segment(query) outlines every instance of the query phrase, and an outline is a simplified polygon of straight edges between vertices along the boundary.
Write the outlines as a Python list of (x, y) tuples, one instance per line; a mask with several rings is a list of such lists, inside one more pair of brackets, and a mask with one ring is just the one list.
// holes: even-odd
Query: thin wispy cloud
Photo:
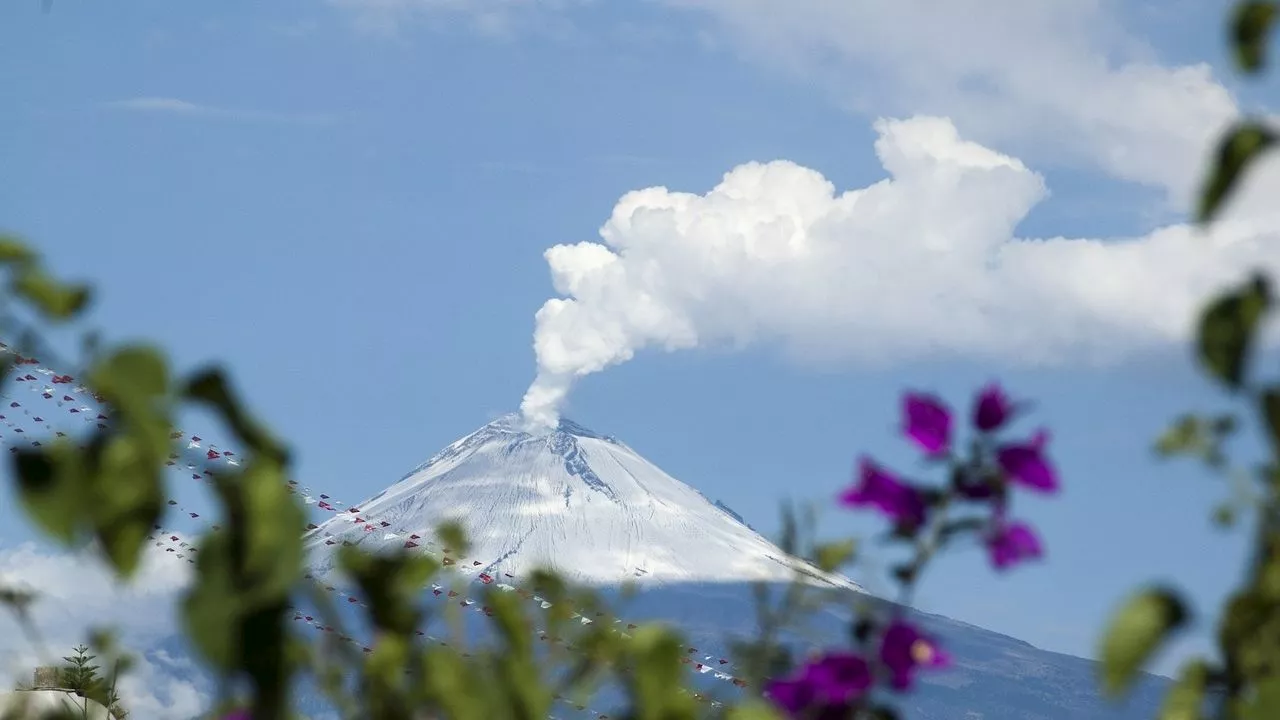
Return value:
[(109, 110), (140, 113), (159, 114), (242, 122), (318, 125), (331, 124), (334, 120), (333, 116), (317, 114), (280, 113), (207, 105), (170, 97), (139, 97), (106, 102), (102, 105)]

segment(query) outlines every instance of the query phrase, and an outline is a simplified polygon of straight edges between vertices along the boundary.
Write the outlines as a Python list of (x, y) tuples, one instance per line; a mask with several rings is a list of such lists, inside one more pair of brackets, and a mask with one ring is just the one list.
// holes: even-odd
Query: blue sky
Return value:
[[(230, 2), (183, 6), (157, 0), (92, 7), (58, 1), (46, 16), (34, 1), (0, 7), (0, 167), (0, 226), (32, 239), (64, 275), (93, 279), (101, 291), (92, 320), (116, 339), (152, 338), (170, 350), (181, 369), (225, 360), (254, 406), (298, 448), (300, 478), (351, 501), (372, 495), (440, 448), (519, 403), (535, 372), (534, 313), (555, 291), (542, 253), (556, 244), (593, 241), (624, 193), (651, 186), (704, 195), (741, 162), (786, 160), (822, 173), (841, 193), (883, 180), (873, 120), (927, 114), (951, 122), (961, 135), (1041, 175), (1049, 196), (1008, 208), (1018, 238), (1097, 238), (1103, 247), (1180, 222), (1207, 138), (1237, 109), (1275, 108), (1275, 81), (1244, 87), (1230, 76), (1219, 41), (1222, 9), (1189, 4), (969, 3), (968, 18), (935, 37), (918, 2), (849, 19), (824, 2), (441, 3), (430, 0)], [(811, 318), (785, 295), (808, 282), (799, 274), (779, 284), (730, 278), (715, 288), (746, 287), (743, 313), (767, 316), (755, 341), (736, 351), (729, 337), (671, 354), (641, 341), (634, 359), (578, 382), (564, 413), (623, 440), (671, 474), (729, 504), (765, 533), (775, 532), (780, 499), (826, 501), (847, 481), (857, 453), (869, 452), (908, 471), (915, 461), (894, 430), (902, 388), (935, 390), (966, 410), (972, 390), (992, 377), (1038, 405), (1033, 421), (1049, 425), (1066, 490), (1054, 500), (1029, 499), (1019, 512), (1042, 529), (1048, 561), (999, 578), (967, 551), (937, 566), (919, 596), (926, 608), (1072, 654), (1092, 655), (1099, 623), (1137, 580), (1166, 579), (1186, 587), (1202, 610), (1214, 606), (1239, 573), (1243, 542), (1211, 528), (1207, 512), (1227, 489), (1194, 468), (1154, 463), (1148, 447), (1165, 422), (1184, 409), (1221, 407), (1223, 399), (1196, 373), (1178, 334), (1203, 291), (1273, 258), (1254, 244), (1207, 268), (1185, 244), (1148, 243), (1140, 262), (1104, 280), (1087, 261), (1027, 265), (1062, 287), (995, 297), (995, 318), (970, 339), (951, 332), (931, 350), (948, 295), (906, 294), (929, 285), (901, 264), (888, 279), (852, 258), (845, 284), (869, 288), (847, 311)], [(1223, 242), (1274, 236), (1274, 218), (1242, 201), (1242, 230)], [(680, 306), (708, 338), (720, 332), (718, 296)], [(36, 536), (5, 500), (0, 543), (11, 548)], [(822, 528), (867, 535), (878, 524), (831, 511)], [(911, 227), (883, 226), (870, 242), (911, 247)], [(930, 208), (941, 217), (981, 217), (988, 207)], [(883, 324), (895, 306), (913, 313), (900, 334)], [(1113, 280), (1132, 282), (1140, 291), (1089, 294)], [(1202, 61), (1214, 69), (1189, 76), (1177, 66)]]

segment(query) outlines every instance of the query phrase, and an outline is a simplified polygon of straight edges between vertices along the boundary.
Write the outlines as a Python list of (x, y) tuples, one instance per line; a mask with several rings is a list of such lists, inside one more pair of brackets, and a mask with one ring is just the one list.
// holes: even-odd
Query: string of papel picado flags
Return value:
[[(37, 385), (40, 379), (30, 372), (20, 375), (17, 381), (33, 383), (27, 388), (61, 407), (77, 400), (68, 393), (57, 399), (57, 391), (49, 384), (61, 384), (71, 393), (92, 397), (93, 401), (100, 402), (101, 398), (94, 395), (84, 386), (74, 384), (74, 378), (39, 366), (35, 359), (18, 357), (20, 365), (37, 365), (31, 370), (49, 379), (50, 383), (43, 386)], [(181, 463), (191, 472), (193, 480), (201, 480), (214, 473), (209, 467), (218, 464), (239, 465), (235, 451), (219, 449), (216, 445), (208, 444), (199, 435), (187, 435), (179, 431), (174, 433), (174, 439), (187, 438), (186, 450), (204, 451), (199, 463), (190, 461)], [(405, 545), (410, 548), (419, 547), (420, 536), (382, 520), (374, 525), (375, 518), (365, 518), (358, 507), (350, 507), (347, 511), (352, 517), (353, 525), (362, 527), (365, 532), (388, 528), (408, 535)], [(699, 662), (690, 657), (681, 660), (694, 665), (698, 672), (712, 674), (719, 679), (726, 680), (742, 688), (746, 683), (723, 672), (732, 665), (726, 659), (705, 655)], [(291, 491), (298, 493), (307, 504), (316, 504), (320, 509), (337, 513), (345, 504), (325, 493), (316, 494), (308, 487), (292, 482)], [(92, 422), (102, 427), (109, 421), (109, 414), (95, 409), (87, 403), (67, 408), (69, 414), (77, 415), (87, 422)], [(470, 566), (454, 567), (465, 575), (476, 572), (476, 578), (487, 585), (496, 581), (489, 573), (474, 570), (483, 564), (474, 560)], [(545, 609), (551, 604), (538, 596), (508, 583), (499, 583), (539, 602)], [(22, 412), (51, 431), (52, 425), (41, 415), (31, 416), (27, 409)], [(0, 420), (10, 420), (6, 424), (16, 433), (23, 433), (23, 429), (10, 419), (0, 414)], [(434, 541), (425, 541), (423, 551), (433, 555)], [(447, 554), (442, 557), (442, 564), (456, 566), (456, 561)], [(170, 467), (180, 465), (180, 457), (174, 453), (169, 460)], [(325, 532), (326, 543), (334, 543), (337, 536)], [(199, 513), (180, 509), (192, 519), (199, 518)], [(384, 540), (398, 535), (388, 532), (383, 535)], [(16, 409), (21, 404), (13, 400), (9, 407)], [(578, 616), (585, 623), (594, 622), (589, 618)], [(314, 530), (319, 527), (311, 523), (307, 529)], [(691, 655), (697, 653), (697, 647), (688, 650)], [(621, 624), (621, 618), (612, 618), (613, 622)], [(503, 573), (508, 578), (515, 580), (511, 573)], [(464, 598), (463, 605), (475, 602)], [(635, 624), (627, 623), (628, 628), (634, 628)], [(434, 588), (437, 595), (444, 591)], [(39, 446), (39, 441), (32, 441), (33, 445)], [(713, 671), (713, 664), (720, 666)]]

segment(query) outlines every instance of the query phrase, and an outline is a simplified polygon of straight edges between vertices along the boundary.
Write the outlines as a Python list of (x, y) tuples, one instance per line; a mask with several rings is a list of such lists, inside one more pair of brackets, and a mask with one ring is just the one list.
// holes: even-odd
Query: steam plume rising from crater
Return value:
[(875, 150), (890, 179), (840, 194), (819, 172), (785, 161), (739, 165), (705, 196), (652, 187), (624, 194), (599, 232), (603, 242), (556, 246), (545, 252), (557, 294), (537, 311), (534, 343), (538, 374), (522, 400), (521, 411), (531, 425), (553, 428), (569, 393), (579, 378), (627, 361), (643, 348), (688, 349), (711, 344), (739, 347), (766, 341), (795, 358), (879, 363), (930, 356), (953, 355), (1026, 364), (1115, 361), (1135, 351), (1187, 337), (1197, 303), (1253, 266), (1280, 270), (1280, 254), (1273, 251), (1280, 215), (1254, 215), (1218, 225), (1207, 240), (1185, 224), (1162, 227), (1145, 236), (1120, 240), (1016, 238), (1013, 230), (1047, 194), (1042, 178), (1016, 159), (960, 138), (952, 122), (939, 117), (877, 121)]

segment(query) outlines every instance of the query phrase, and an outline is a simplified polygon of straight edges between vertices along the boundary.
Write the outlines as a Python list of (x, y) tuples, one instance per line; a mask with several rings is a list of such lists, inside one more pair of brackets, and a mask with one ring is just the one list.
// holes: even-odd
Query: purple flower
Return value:
[(795, 718), (804, 714), (806, 710), (815, 704), (817, 692), (813, 684), (804, 675), (799, 677), (777, 680), (771, 680), (766, 684), (764, 695)]
[(908, 393), (903, 397), (904, 433), (929, 455), (934, 456), (946, 453), (950, 444), (951, 417), (950, 410), (934, 396), (914, 393)]
[(1047, 493), (1056, 491), (1058, 487), (1057, 473), (1046, 457), (1043, 450), (1048, 441), (1048, 433), (1042, 429), (1029, 442), (1004, 445), (997, 450), (997, 461), (1007, 477), (1009, 481), (1030, 489)]
[(764, 694), (793, 717), (839, 717), (850, 702), (861, 696), (873, 683), (869, 664), (861, 657), (846, 653), (832, 653), (809, 663), (791, 678), (769, 681)]
[(250, 712), (246, 710), (236, 710), (224, 715), (221, 720), (252, 720), (252, 716)]
[(1011, 400), (999, 385), (993, 382), (984, 387), (977, 396), (973, 412), (973, 425), (982, 432), (988, 432), (996, 430), (1003, 426), (1016, 413), (1016, 408)]
[(996, 524), (992, 532), (987, 535), (986, 543), (992, 563), (997, 570), (1005, 570), (1019, 562), (1042, 557), (1043, 549), (1040, 540), (1029, 525), (1019, 522), (1007, 523), (1001, 518), (997, 518)]
[(899, 481), (896, 477), (866, 457), (860, 460), (860, 476), (857, 484), (845, 490), (839, 497), (840, 503), (848, 507), (873, 506), (878, 508), (897, 523), (911, 527), (918, 527), (924, 523), (926, 510), (924, 498), (919, 491)]
[(805, 673), (816, 689), (818, 699), (827, 704), (845, 703), (860, 696), (871, 686), (872, 680), (870, 667), (866, 660), (856, 655), (848, 653), (831, 653), (809, 664)]
[(920, 667), (935, 668), (947, 667), (950, 663), (950, 657), (931, 639), (921, 633), (913, 626), (901, 621), (895, 621), (886, 628), (881, 642), (880, 659), (891, 675), (891, 686), (896, 690), (902, 691), (910, 688), (915, 670)]

